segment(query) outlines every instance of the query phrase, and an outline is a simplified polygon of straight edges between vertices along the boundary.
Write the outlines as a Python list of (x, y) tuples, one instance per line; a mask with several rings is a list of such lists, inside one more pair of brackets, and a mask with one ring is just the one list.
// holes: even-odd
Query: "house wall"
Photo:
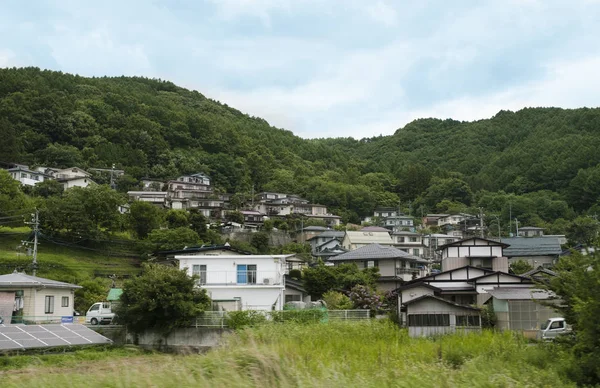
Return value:
[(221, 285), (230, 284), (237, 284), (238, 280), (237, 265), (256, 265), (256, 283), (264, 283), (264, 279), (269, 279), (269, 284), (279, 284), (283, 283), (284, 265), (285, 260), (266, 256), (244, 255), (237, 255), (233, 257), (222, 256), (217, 259), (213, 256), (205, 255), (200, 256), (188, 256), (180, 259), (180, 269), (187, 268), (188, 275), (192, 276), (193, 272), (193, 265), (206, 265), (206, 285), (217, 284)]
[(442, 272), (458, 268), (463, 267), (469, 264), (469, 260), (467, 258), (463, 257), (447, 257), (442, 259), (441, 264), (442, 269), (441, 267)]
[[(456, 320), (456, 315), (480, 315), (478, 311), (461, 308), (457, 306), (453, 306), (434, 299), (426, 299), (411, 305), (407, 306), (407, 324), (410, 314), (449, 314), (449, 326), (409, 326), (409, 336), (413, 337), (426, 336), (430, 336), (442, 334), (453, 333), (457, 331)], [(458, 328), (461, 332), (480, 331), (482, 327), (479, 326), (475, 327), (462, 327)]]
[(225, 300), (231, 300), (239, 298), (243, 310), (260, 310), (271, 311), (274, 305), (275, 310), (282, 310), (284, 302), (284, 286), (263, 286), (257, 285), (244, 287), (232, 286), (226, 286), (220, 287), (212, 286), (203, 286), (207, 291), (212, 299)]
[(288, 288), (287, 287), (284, 291), (284, 303), (286, 303), (287, 296), (294, 296), (294, 301), (301, 301), (307, 303), (311, 301), (311, 297), (307, 293), (303, 293), (300, 291), (294, 289)]
[(484, 241), (476, 240), (475, 239), (476, 245), (454, 246), (448, 247), (442, 250), (442, 258), (451, 257), (488, 256), (499, 257), (503, 256), (503, 250), (501, 246), (496, 246), (480, 245)]
[(385, 259), (383, 260), (378, 260), (379, 270), (381, 276), (395, 276), (396, 272), (396, 265), (395, 260), (391, 259)]

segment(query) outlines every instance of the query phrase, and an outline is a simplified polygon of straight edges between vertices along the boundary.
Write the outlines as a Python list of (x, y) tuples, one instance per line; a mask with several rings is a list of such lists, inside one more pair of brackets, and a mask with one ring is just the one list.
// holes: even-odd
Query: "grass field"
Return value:
[(158, 354), (145, 354), (136, 349), (120, 348), (109, 350), (82, 350), (80, 356), (69, 354), (49, 356), (19, 356), (0, 364), (0, 379), (3, 387), (54, 387), (58, 386), (123, 387), (151, 386), (158, 387), (418, 387), (549, 387), (575, 386), (562, 378), (561, 359), (566, 356), (549, 344), (530, 344), (521, 338), (510, 333), (485, 332), (481, 334), (444, 336), (433, 340), (409, 338), (405, 330), (400, 330), (387, 321), (366, 323), (337, 323), (302, 325), (289, 324), (267, 325), (239, 332), (230, 336), (225, 345), (206, 354), (181, 356)]
[[(122, 257), (114, 256), (101, 250), (90, 250), (75, 245), (63, 246), (44, 240), (40, 240), (38, 255), (38, 262), (39, 268), (37, 272), (38, 276), (64, 281), (76, 283), (84, 279), (93, 277), (98, 274), (103, 275), (107, 274), (132, 275), (139, 273), (139, 260), (131, 257)], [(31, 266), (32, 260), (31, 256), (27, 256), (25, 250), (16, 248), (21, 245), (21, 240), (27, 239), (30, 234), (30, 228), (6, 228), (0, 227), (0, 274), (12, 272), (16, 268), (24, 268), (27, 273), (31, 274)]]

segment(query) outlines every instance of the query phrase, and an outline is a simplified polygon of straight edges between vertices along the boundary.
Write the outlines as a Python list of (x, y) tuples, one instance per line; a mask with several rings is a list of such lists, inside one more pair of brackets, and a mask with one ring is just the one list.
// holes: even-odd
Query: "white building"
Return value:
[(28, 166), (20, 165), (16, 165), (18, 166), (8, 169), (8, 171), (12, 178), (18, 181), (23, 185), (32, 186), (49, 179), (53, 179), (51, 176), (43, 172), (29, 169)]
[(252, 255), (236, 254), (224, 251), (220, 253), (197, 255), (176, 255), (180, 269), (186, 268), (190, 276), (199, 275), (198, 285), (207, 290), (212, 300), (223, 309), (262, 310), (281, 310), (285, 302), (284, 294), (285, 286), (286, 259), (294, 255)]

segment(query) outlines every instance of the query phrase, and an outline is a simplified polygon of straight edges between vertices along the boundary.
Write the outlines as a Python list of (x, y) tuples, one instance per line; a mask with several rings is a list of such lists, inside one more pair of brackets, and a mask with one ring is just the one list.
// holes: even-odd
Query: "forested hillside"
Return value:
[(525, 109), (518, 112), (501, 111), (492, 119), (473, 122), (430, 119), (417, 120), (396, 131), (394, 135), (357, 140), (348, 138), (305, 140), (288, 131), (272, 127), (263, 119), (249, 116), (225, 105), (165, 81), (133, 77), (106, 78), (88, 78), (33, 68), (0, 70), (0, 161), (59, 167), (109, 167), (113, 164), (127, 172), (120, 182), (121, 191), (135, 187), (137, 179), (143, 177), (170, 178), (182, 173), (207, 172), (221, 190), (236, 193), (269, 190), (297, 193), (314, 202), (323, 203), (349, 221), (355, 222), (378, 206), (401, 205), (414, 214), (430, 211), (452, 211), (478, 206), (507, 218), (509, 201), (514, 215), (531, 224), (556, 225), (557, 232), (578, 215), (600, 211), (600, 109), (565, 110), (556, 108)]

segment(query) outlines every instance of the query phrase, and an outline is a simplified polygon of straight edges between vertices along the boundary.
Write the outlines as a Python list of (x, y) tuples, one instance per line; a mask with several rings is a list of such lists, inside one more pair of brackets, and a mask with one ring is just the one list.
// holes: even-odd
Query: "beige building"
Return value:
[(0, 275), (0, 315), (3, 319), (5, 324), (15, 323), (60, 322), (62, 318), (73, 317), (74, 295), (75, 290), (82, 287), (76, 285), (28, 275), (24, 273), (13, 272), (5, 275)]

